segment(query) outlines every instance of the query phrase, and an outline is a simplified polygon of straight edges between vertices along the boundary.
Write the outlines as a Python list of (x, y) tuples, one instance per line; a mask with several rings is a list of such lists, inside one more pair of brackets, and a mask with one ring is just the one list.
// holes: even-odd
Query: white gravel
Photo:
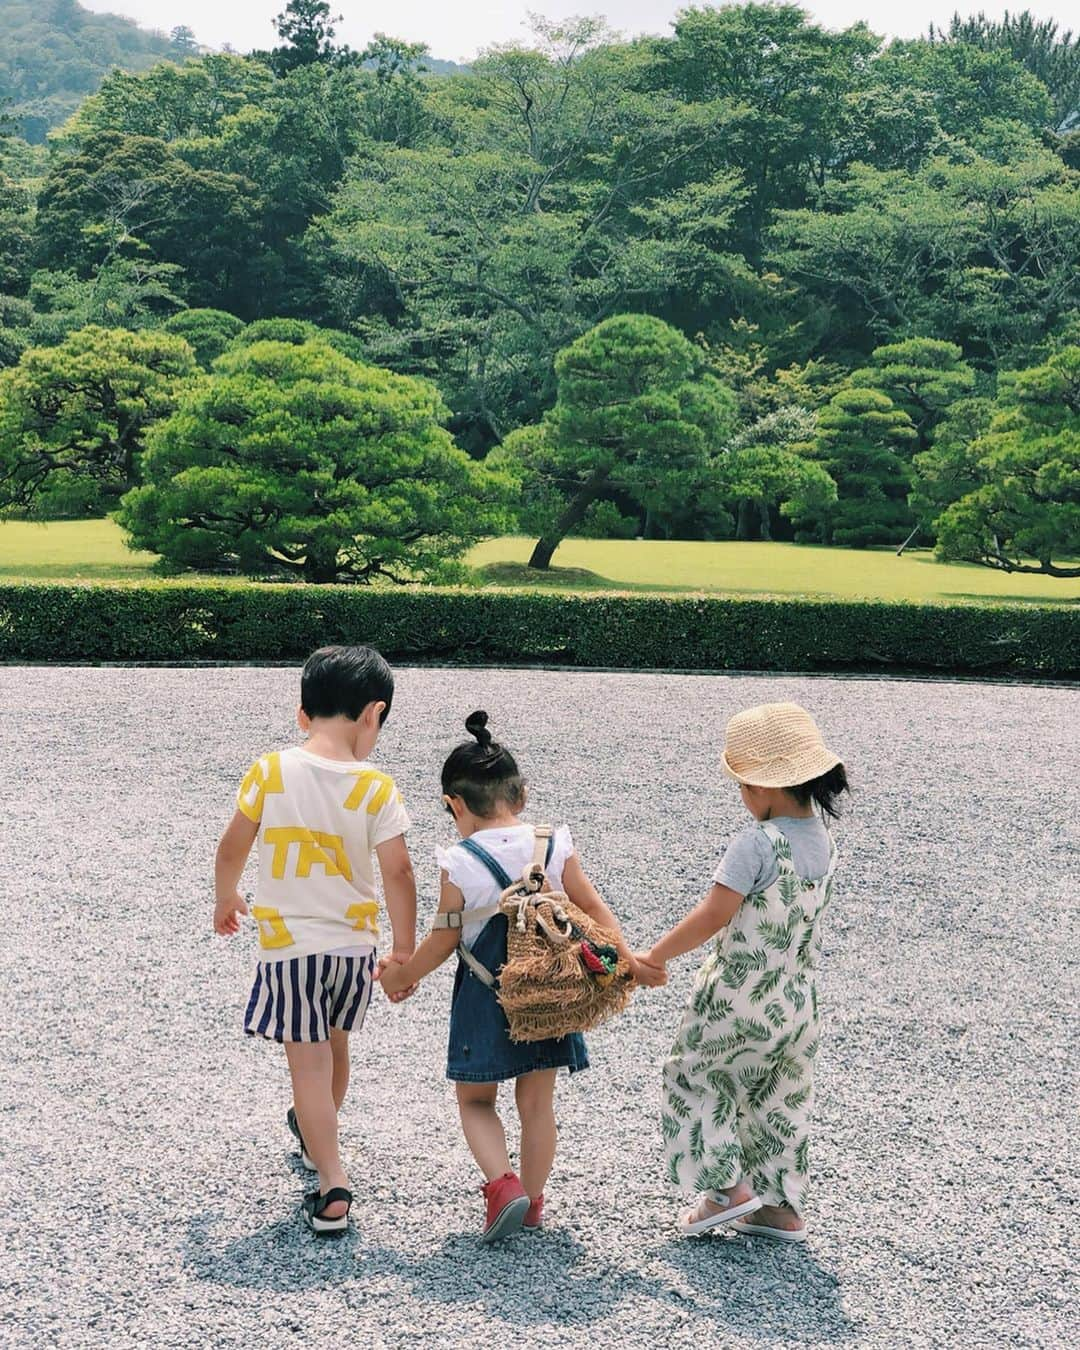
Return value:
[(5, 855), (0, 873), (0, 1345), (65, 1347), (492, 1346), (1050, 1346), (1075, 1344), (1077, 1056), (1077, 692), (1072, 689), (800, 678), (405, 670), (379, 755), (401, 784), (417, 823), (411, 840), (422, 883), (422, 927), (434, 904), (432, 847), (449, 829), (438, 799), (437, 771), (468, 710), (484, 705), (533, 780), (534, 816), (569, 820), (586, 864), (636, 940), (648, 941), (697, 898), (743, 808), (715, 767), (724, 720), (741, 705), (789, 696), (808, 704), (848, 759), (859, 793), (842, 831), (843, 865), (827, 941), (810, 1243), (800, 1251), (737, 1238), (678, 1241), (658, 1158), (657, 1076), (693, 972), (693, 957), (678, 963), (668, 989), (638, 995), (629, 1014), (590, 1041), (594, 1068), (560, 1088), (561, 1151), (550, 1188), (550, 1229), (489, 1251), (476, 1246), (480, 1196), (443, 1074), (450, 964), (399, 1010), (378, 999), (359, 1039), (342, 1140), (358, 1196), (352, 1237), (320, 1245), (300, 1228), (296, 1210), (306, 1179), (291, 1158), (283, 1055), (239, 1030), (254, 954), (251, 937), (226, 943), (211, 934), (211, 854), (240, 775), (256, 754), (291, 739), (297, 672), (283, 669), (5, 669), (0, 672)]

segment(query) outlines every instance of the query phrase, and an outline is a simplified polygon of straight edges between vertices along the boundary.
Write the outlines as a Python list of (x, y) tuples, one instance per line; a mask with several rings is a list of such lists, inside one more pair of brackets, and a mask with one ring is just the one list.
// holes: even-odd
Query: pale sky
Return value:
[[(523, 39), (527, 36), (526, 15), (531, 10), (553, 20), (576, 14), (603, 14), (613, 28), (628, 36), (644, 32), (666, 33), (683, 0), (487, 0), (337, 0), (330, 12), (343, 15), (336, 38), (355, 48), (364, 46), (376, 30), (407, 40), (427, 42), (433, 56), (466, 62), (481, 48), (495, 43)], [(92, 11), (121, 13), (145, 26), (167, 31), (182, 23), (193, 29), (199, 42), (212, 46), (230, 43), (239, 51), (274, 45), (273, 16), (284, 8), (285, 0), (130, 0), (80, 0)], [(996, 20), (1006, 8), (1016, 13), (1028, 8), (1039, 18), (1056, 18), (1062, 30), (1069, 27), (1067, 16), (1076, 14), (1075, 0), (1013, 0), (1010, 4), (988, 0), (852, 0), (808, 0), (804, 5), (819, 23), (831, 28), (843, 28), (862, 17), (874, 31), (897, 36), (915, 36), (924, 33), (930, 21), (945, 27), (954, 10), (966, 15), (983, 11)]]

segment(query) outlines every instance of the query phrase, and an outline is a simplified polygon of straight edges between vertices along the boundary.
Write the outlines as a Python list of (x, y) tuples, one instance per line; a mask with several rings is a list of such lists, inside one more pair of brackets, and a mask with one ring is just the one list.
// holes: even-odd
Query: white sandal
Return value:
[(805, 1228), (795, 1229), (783, 1229), (761, 1224), (756, 1224), (744, 1222), (734, 1222), (733, 1226), (736, 1231), (744, 1235), (764, 1237), (782, 1242), (801, 1243), (806, 1241), (807, 1235)]
[[(735, 1221), (741, 1216), (749, 1214), (761, 1208), (762, 1202), (756, 1195), (748, 1200), (733, 1206), (729, 1198), (725, 1196), (726, 1206), (716, 1213), (697, 1219), (693, 1218), (700, 1210), (701, 1201), (694, 1208), (683, 1213), (679, 1218), (678, 1225), (680, 1232), (686, 1236), (698, 1236), (716, 1227), (732, 1224), (739, 1226)], [(710, 1194), (705, 1196), (711, 1203), (718, 1204), (722, 1202)]]

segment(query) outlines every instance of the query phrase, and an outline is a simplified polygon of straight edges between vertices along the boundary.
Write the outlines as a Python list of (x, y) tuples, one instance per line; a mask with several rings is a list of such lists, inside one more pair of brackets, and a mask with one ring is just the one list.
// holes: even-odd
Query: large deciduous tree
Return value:
[(17, 365), (0, 373), (0, 506), (42, 516), (59, 502), (77, 498), (83, 511), (101, 512), (138, 481), (144, 441), (152, 424), (172, 413), (184, 388), (198, 372), (190, 347), (180, 337), (154, 332), (131, 332), (90, 326), (70, 335), (57, 347), (25, 350)]
[[(1038, 20), (1027, 10), (1019, 13), (1006, 12), (1000, 21), (991, 20), (982, 13), (965, 19), (955, 12), (946, 31), (930, 26), (929, 41), (978, 48), (987, 52), (1003, 52), (1019, 63), (1046, 88), (1053, 101), (1053, 127), (1062, 132), (1080, 121), (1080, 35), (1069, 30), (1062, 32), (1054, 20)], [(1002, 115), (999, 108), (993, 115)]]
[(764, 233), (776, 207), (800, 205), (836, 169), (848, 121), (848, 100), (866, 81), (860, 77), (881, 42), (862, 23), (838, 33), (808, 22), (806, 11), (797, 5), (752, 3), (714, 8), (691, 6), (679, 13), (673, 38), (657, 45), (663, 59), (661, 79), (691, 105), (712, 106), (723, 118), (723, 133), (709, 148), (714, 169), (736, 170), (746, 190), (739, 212), (739, 248), (754, 264), (761, 261)]
[(36, 258), (42, 268), (73, 269), (85, 278), (101, 265), (117, 259), (140, 257), (183, 266), (187, 298), (195, 304), (221, 303), (243, 315), (258, 302), (261, 254), (258, 226), (260, 207), (258, 190), (250, 180), (210, 168), (194, 169), (161, 140), (105, 131), (89, 138), (77, 154), (60, 162), (52, 169), (39, 198), (36, 231)]
[(402, 371), (436, 374), (455, 414), (458, 435), (480, 452), (497, 443), (513, 426), (534, 420), (554, 397), (554, 353), (599, 320), (661, 296), (685, 297), (697, 320), (734, 312), (740, 295), (757, 285), (748, 267), (727, 248), (728, 227), (741, 195), (736, 173), (716, 173), (701, 159), (722, 132), (720, 114), (711, 104), (688, 105), (656, 84), (656, 56), (645, 46), (615, 46), (593, 20), (539, 26), (535, 47), (498, 47), (475, 62), (472, 75), (440, 85), (429, 101), (434, 132), (421, 146), (363, 146), (354, 157), (330, 213), (315, 223), (307, 242), (313, 269), (325, 276), (324, 299), (341, 325), (362, 331), (373, 353)]
[(709, 473), (734, 420), (735, 399), (704, 367), (703, 353), (668, 324), (646, 315), (622, 315), (603, 321), (560, 352), (555, 360), (558, 399), (539, 429), (522, 431), (503, 448), (506, 457), (521, 456), (526, 478), (537, 477), (558, 503), (530, 558), (528, 566), (546, 570), (560, 541), (583, 520), (589, 507), (601, 497), (615, 494), (645, 512), (662, 512), (681, 505), (695, 493), (716, 492)]
[(957, 343), (973, 364), (992, 369), (1012, 360), (1025, 363), (1063, 317), (1080, 308), (1080, 176), (1028, 135), (1004, 123), (976, 139), (975, 146), (950, 143), (914, 173), (855, 166), (846, 177), (827, 186), (817, 207), (779, 211), (771, 233), (772, 259), (819, 313), (824, 347), (844, 353), (869, 352), (879, 344), (921, 335)]
[(1060, 577), (1080, 577), (1080, 407), (1080, 345), (1065, 348), (1038, 367), (1002, 375), (996, 411), (987, 430), (971, 445), (968, 471), (982, 481), (946, 508), (936, 522), (939, 554), (944, 558), (972, 561), (1007, 572), (1032, 571)]
[(32, 229), (31, 196), (24, 186), (12, 180), (0, 168), (0, 293), (24, 295), (28, 286), (31, 269), (32, 249)]
[(423, 381), (355, 363), (323, 342), (295, 343), (263, 342), (235, 348), (217, 359), (213, 374), (197, 386), (155, 434), (143, 460), (144, 484), (124, 497), (119, 518), (136, 545), (157, 551), (171, 566), (262, 575), (290, 574), (309, 582), (370, 581), (380, 576), (403, 582), (434, 577), (478, 538), (505, 527), (508, 480), (459, 451), (441, 423), (447, 412), (434, 388)]

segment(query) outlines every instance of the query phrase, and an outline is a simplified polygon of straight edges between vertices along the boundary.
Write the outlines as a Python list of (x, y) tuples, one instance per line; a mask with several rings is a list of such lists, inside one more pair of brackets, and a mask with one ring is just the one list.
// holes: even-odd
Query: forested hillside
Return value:
[(49, 128), (62, 122), (100, 83), (106, 72), (115, 67), (133, 71), (145, 70), (164, 57), (177, 56), (178, 47), (165, 36), (143, 30), (130, 20), (111, 14), (93, 14), (73, 0), (0, 0), (0, 100), (8, 99), (26, 140), (37, 143), (43, 141)]
[[(112, 72), (58, 132), (40, 182), (10, 149), (0, 153), (0, 361), (23, 369), (90, 323), (115, 331), (165, 328), (185, 338), (204, 370), (243, 333), (310, 344), (436, 384), (458, 446), (516, 482), (520, 524), (551, 540), (560, 528), (704, 538), (768, 535), (850, 545), (900, 543), (914, 531), (958, 555), (1006, 566), (1005, 543), (1040, 560), (1077, 553), (1074, 450), (1055, 460), (1080, 381), (1080, 43), (1028, 17), (942, 26), (921, 39), (887, 42), (863, 24), (832, 32), (791, 4), (687, 8), (666, 37), (622, 41), (596, 20), (536, 24), (531, 42), (488, 50), (466, 74), (425, 75), (425, 49), (380, 36), (362, 53), (336, 45), (328, 4), (290, 0), (272, 52), (207, 55), (137, 73)], [(634, 403), (641, 427), (624, 432), (633, 462), (597, 461), (575, 363), (585, 361), (597, 382), (635, 371), (669, 403)], [(139, 484), (137, 450), (124, 473), (84, 499), (90, 506)], [(685, 449), (678, 460), (655, 428), (659, 418)], [(25, 444), (21, 411), (6, 444)]]
[[(137, 73), (164, 59), (180, 61), (199, 52), (191, 29), (181, 24), (169, 36), (141, 28), (131, 20), (112, 14), (96, 14), (82, 7), (76, 0), (41, 0), (41, 4), (20, 0), (0, 0), (0, 108), (8, 100), (7, 113), (15, 119), (23, 137), (33, 145), (43, 142), (48, 131), (65, 120), (114, 68)], [(461, 69), (455, 62), (427, 57), (424, 64), (432, 74), (449, 74)]]

